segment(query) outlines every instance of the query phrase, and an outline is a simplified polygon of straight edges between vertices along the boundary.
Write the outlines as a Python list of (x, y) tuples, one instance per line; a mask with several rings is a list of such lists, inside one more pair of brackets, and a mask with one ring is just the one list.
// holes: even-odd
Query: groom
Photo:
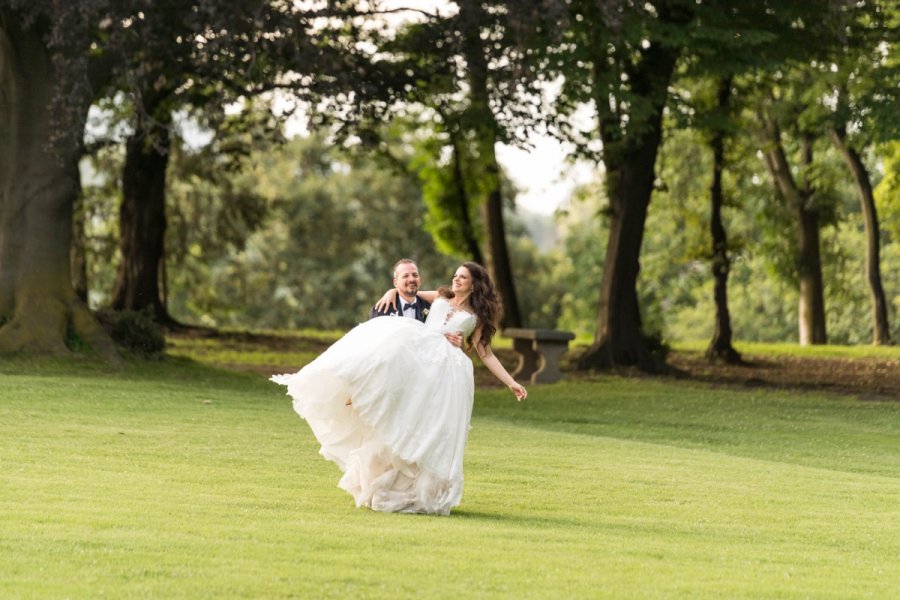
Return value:
[(390, 304), (379, 311), (374, 307), (370, 310), (370, 318), (385, 316), (398, 316), (416, 319), (424, 323), (430, 307), (430, 303), (417, 296), (418, 291), (421, 281), (417, 266), (412, 260), (403, 258), (394, 265), (393, 284), (398, 294), (396, 306)]

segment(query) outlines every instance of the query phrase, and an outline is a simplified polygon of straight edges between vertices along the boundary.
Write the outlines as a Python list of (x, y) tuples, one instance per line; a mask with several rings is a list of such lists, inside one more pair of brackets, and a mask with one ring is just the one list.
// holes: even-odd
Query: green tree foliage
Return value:
[[(397, 169), (386, 156), (345, 151), (330, 145), (321, 137), (296, 138), (283, 145), (263, 146), (248, 156), (235, 157), (221, 146), (248, 147), (217, 136), (208, 147), (190, 148), (180, 140), (174, 147), (168, 182), (167, 280), (171, 313), (185, 322), (221, 326), (260, 328), (304, 327), (346, 328), (366, 317), (372, 302), (391, 285), (391, 268), (398, 258), (408, 256), (417, 259), (427, 287), (446, 285), (458, 259), (440, 253), (424, 225), (427, 216), (418, 179)], [(116, 231), (117, 177), (123, 160), (121, 146), (109, 146), (92, 157), (87, 168), (84, 209), (90, 216), (86, 232), (93, 307), (108, 303), (116, 262)], [(555, 327), (560, 307), (560, 285), (555, 275), (561, 256), (538, 251), (526, 227), (512, 211), (506, 217), (510, 224), (513, 257), (525, 267), (518, 284), (529, 292), (523, 295), (523, 308), (528, 322), (540, 327)]]
[(564, 258), (557, 267), (558, 276), (562, 284), (560, 288), (560, 314), (558, 326), (584, 337), (593, 333), (595, 327), (596, 305), (596, 281), (602, 276), (604, 249), (597, 250), (597, 242), (604, 243), (607, 238), (608, 229), (604, 215), (608, 208), (602, 183), (598, 176), (598, 181), (576, 189), (566, 208), (558, 211), (556, 215), (561, 241), (561, 253)]
[[(896, 269), (900, 258), (900, 140), (878, 145), (879, 154), (883, 159), (882, 165), (884, 176), (875, 186), (874, 194), (883, 234), (882, 264), (886, 283), (890, 280), (889, 269)], [(900, 287), (898, 287), (898, 276), (894, 274), (894, 287), (885, 284), (893, 318), (894, 328), (892, 334), (892, 340), (899, 340), (897, 322), (900, 318)]]
[(419, 17), (392, 32), (372, 27), (371, 48), (363, 47), (367, 68), (367, 82), (349, 119), (357, 131), (362, 127), (365, 136), (374, 134), (366, 125), (374, 122), (380, 130), (383, 115), (404, 116), (412, 112), (421, 120), (423, 132), (433, 133), (433, 140), (420, 142), (417, 158), (411, 165), (422, 181), (429, 212), (428, 226), (442, 248), (485, 264), (497, 286), (504, 307), (504, 325), (519, 326), (522, 322), (504, 220), (505, 204), (512, 195), (506, 188), (496, 154), (497, 143), (523, 143), (529, 130), (544, 122), (542, 79), (530, 51), (547, 29), (548, 15), (540, 4), (511, 0), (461, 0), (432, 14), (411, 9), (403, 12)]
[(580, 132), (570, 127), (567, 135), (592, 155), (599, 155), (604, 165), (610, 224), (604, 266), (599, 284), (599, 300), (594, 344), (579, 364), (587, 368), (609, 364), (636, 364), (652, 369), (657, 362), (644, 338), (638, 294), (641, 249), (652, 191), (656, 177), (654, 170), (662, 134), (662, 117), (671, 99), (671, 82), (679, 61), (706, 62), (700, 72), (729, 75), (746, 68), (759, 55), (768, 56), (771, 63), (784, 60), (784, 53), (768, 52), (779, 45), (772, 43), (791, 28), (794, 39), (812, 39), (800, 16), (811, 17), (823, 14), (818, 3), (779, 5), (761, 3), (690, 2), (673, 0), (654, 2), (564, 2), (568, 15), (564, 34), (546, 56), (547, 69), (565, 77), (557, 108), (569, 114), (587, 101), (597, 113), (593, 128)]
[(88, 302), (91, 307), (108, 306), (115, 281), (115, 267), (118, 261), (119, 230), (118, 225), (118, 210), (121, 200), (120, 177), (124, 160), (123, 148), (119, 145), (106, 145), (83, 158), (81, 162), (83, 181), (81, 188), (81, 212), (75, 216), (75, 225), (83, 230), (85, 249)]
[[(404, 124), (407, 131), (416, 130), (411, 140), (414, 151), (404, 167), (419, 179), (427, 212), (425, 226), (434, 239), (437, 248), (445, 254), (469, 258), (480, 263), (484, 262), (481, 246), (484, 236), (484, 228), (480, 213), (479, 195), (471, 188), (476, 181), (467, 156), (457, 139), (457, 134), (446, 132), (440, 123), (429, 124), (420, 119), (418, 123), (400, 120), (390, 129), (397, 131), (397, 123)], [(402, 140), (402, 132), (387, 137), (386, 144)]]
[[(352, 78), (338, 53), (332, 52), (328, 18), (346, 14), (346, 3), (337, 1), (312, 6), (275, 1), (205, 0), (148, 3), (144, 0), (75, 0), (71, 2), (0, 0), (0, 181), (0, 324), (0, 350), (66, 353), (70, 330), (92, 347), (115, 359), (113, 346), (75, 293), (68, 270), (73, 208), (77, 192), (77, 168), (89, 105), (111, 87), (135, 92), (134, 105), (141, 117), (130, 156), (139, 158), (123, 177), (124, 201), (132, 197), (131, 190), (153, 190), (151, 217), (143, 221), (126, 218), (146, 207), (127, 201), (119, 234), (128, 241), (127, 258), (139, 257), (148, 287), (123, 286), (131, 296), (157, 296), (155, 277), (161, 262), (166, 153), (139, 152), (158, 145), (164, 151), (170, 143), (169, 128), (173, 106), (182, 101), (196, 105), (217, 98), (220, 105), (227, 99), (282, 87), (301, 89), (342, 85)], [(286, 75), (293, 67), (295, 78)]]
[[(126, 143), (126, 157), (122, 179), (123, 195), (120, 213), (120, 262), (111, 305), (117, 309), (152, 310), (160, 322), (177, 326), (165, 308), (165, 291), (160, 289), (159, 278), (165, 264), (165, 183), (174, 118), (179, 111), (191, 111), (215, 133), (228, 125), (225, 107), (240, 104), (248, 114), (259, 115), (250, 105), (255, 95), (284, 86), (292, 91), (295, 100), (307, 99), (311, 89), (344, 89), (344, 79), (327, 76), (340, 70), (336, 65), (340, 60), (331, 47), (331, 22), (322, 18), (344, 15), (342, 3), (332, 2), (327, 7), (273, 2), (230, 3), (217, 0), (199, 5), (184, 2), (160, 3), (151, 11), (140, 13), (122, 32), (123, 41), (118, 45), (124, 60), (112, 91), (125, 90), (133, 109), (128, 117), (133, 130)], [(271, 122), (268, 129), (277, 135), (280, 124)]]
[(536, 228), (541, 226), (537, 217), (508, 210), (505, 219), (509, 226), (510, 251), (513, 263), (517, 266), (516, 289), (521, 290), (519, 297), (523, 320), (530, 327), (551, 329), (556, 328), (562, 314), (566, 292), (566, 285), (563, 277), (565, 266), (568, 262), (564, 254), (554, 245), (550, 248), (542, 249), (535, 243), (539, 238), (539, 232)]
[(876, 186), (874, 192), (881, 221), (884, 231), (895, 241), (900, 241), (900, 140), (883, 144), (879, 148), (883, 161), (882, 165), (884, 176)]
[[(239, 194), (249, 194), (268, 205), (268, 216), (252, 234), (236, 236), (232, 243), (211, 244), (215, 229), (205, 225), (201, 212), (209, 209), (209, 202), (192, 200), (198, 194), (209, 194), (209, 201), (221, 196), (205, 178), (192, 176), (180, 166), (171, 192), (185, 219), (178, 245), (186, 251), (170, 271), (171, 286), (170, 309), (185, 320), (220, 326), (346, 328), (366, 318), (373, 303), (391, 284), (393, 262), (405, 256), (417, 260), (426, 288), (447, 284), (456, 262), (437, 253), (431, 238), (423, 229), (424, 214), (419, 187), (409, 178), (399, 176), (381, 160), (342, 152), (315, 136), (294, 139), (277, 149), (252, 155), (248, 171), (234, 175), (229, 185)], [(233, 225), (243, 222), (236, 214), (228, 221)], [(198, 160), (185, 154), (177, 162)], [(184, 208), (193, 206), (202, 210), (189, 212)]]
[[(669, 131), (660, 153), (659, 180), (641, 254), (642, 275), (638, 290), (646, 330), (673, 341), (702, 340), (712, 334), (712, 281), (708, 259), (707, 198), (709, 151), (695, 131)], [(772, 188), (751, 138), (737, 138), (729, 148), (729, 169), (723, 178), (727, 197), (741, 200), (739, 204), (729, 204), (724, 212), (733, 260), (729, 289), (732, 321), (736, 341), (786, 342), (795, 340), (798, 302), (794, 263), (792, 220), (783, 214), (779, 219), (773, 212)], [(818, 177), (833, 190), (835, 218), (823, 230), (823, 267), (829, 336), (833, 343), (850, 344), (867, 343), (871, 337), (870, 309), (864, 279), (864, 231), (859, 204), (838, 153), (823, 143)], [(593, 239), (605, 235), (607, 224), (602, 194), (595, 184), (579, 191), (567, 213), (559, 216), (569, 266), (559, 266), (564, 290), (560, 326), (586, 335), (592, 330), (594, 306), (589, 277), (600, 273), (603, 265), (593, 253)], [(876, 189), (880, 209), (884, 214), (883, 277), (894, 312), (900, 307), (900, 250), (886, 198), (895, 191), (886, 181), (891, 175), (891, 156), (884, 160), (886, 174)], [(874, 165), (879, 158), (870, 154), (867, 161)], [(892, 337), (900, 330), (894, 322)]]

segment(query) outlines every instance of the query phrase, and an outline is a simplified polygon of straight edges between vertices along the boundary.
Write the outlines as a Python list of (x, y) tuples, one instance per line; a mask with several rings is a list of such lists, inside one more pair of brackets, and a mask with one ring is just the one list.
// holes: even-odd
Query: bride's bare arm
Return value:
[(375, 311), (382, 311), (385, 307), (390, 306), (393, 308), (396, 308), (396, 301), (398, 296), (398, 292), (395, 288), (391, 288), (376, 302), (375, 307)]
[(499, 381), (508, 387), (515, 395), (518, 401), (524, 400), (527, 396), (527, 390), (512, 377), (503, 366), (494, 354), (490, 345), (481, 343), (480, 339), (480, 335), (476, 333), (474, 346), (479, 356), (483, 363)]

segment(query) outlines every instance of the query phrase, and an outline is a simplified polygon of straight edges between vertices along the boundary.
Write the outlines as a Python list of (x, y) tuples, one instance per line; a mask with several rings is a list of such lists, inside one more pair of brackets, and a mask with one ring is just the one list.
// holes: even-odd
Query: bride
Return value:
[[(296, 412), (307, 421), (321, 446), (320, 454), (337, 464), (343, 473), (338, 485), (355, 497), (357, 507), (366, 506), (378, 511), (447, 514), (461, 501), (463, 482), (463, 458), (474, 397), (473, 365), (462, 349), (475, 350), (486, 367), (522, 401), (528, 392), (512, 378), (493, 353), (490, 342), (497, 329), (500, 307), (496, 291), (484, 267), (468, 261), (456, 269), (450, 290), (420, 291), (418, 295), (433, 303), (424, 323), (408, 318), (376, 318), (358, 325), (297, 373), (272, 376), (272, 381), (286, 386)], [(465, 341), (461, 350), (445, 340), (444, 333), (461, 332)], [(379, 307), (396, 300), (396, 290), (391, 290), (379, 301)]]

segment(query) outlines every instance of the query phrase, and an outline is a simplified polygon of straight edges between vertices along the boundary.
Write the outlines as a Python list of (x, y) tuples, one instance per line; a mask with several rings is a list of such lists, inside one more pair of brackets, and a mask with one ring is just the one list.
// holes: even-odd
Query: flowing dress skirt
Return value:
[(440, 331), (410, 318), (382, 317), (359, 324), (298, 373), (274, 376), (272, 380), (286, 386), (296, 412), (308, 423), (321, 446), (320, 454), (337, 464), (344, 473), (338, 485), (355, 497), (356, 506), (366, 506), (378, 511), (446, 514), (461, 501), (463, 482), (463, 456), (469, 428), (474, 390), (472, 361), (459, 349), (448, 342)]

